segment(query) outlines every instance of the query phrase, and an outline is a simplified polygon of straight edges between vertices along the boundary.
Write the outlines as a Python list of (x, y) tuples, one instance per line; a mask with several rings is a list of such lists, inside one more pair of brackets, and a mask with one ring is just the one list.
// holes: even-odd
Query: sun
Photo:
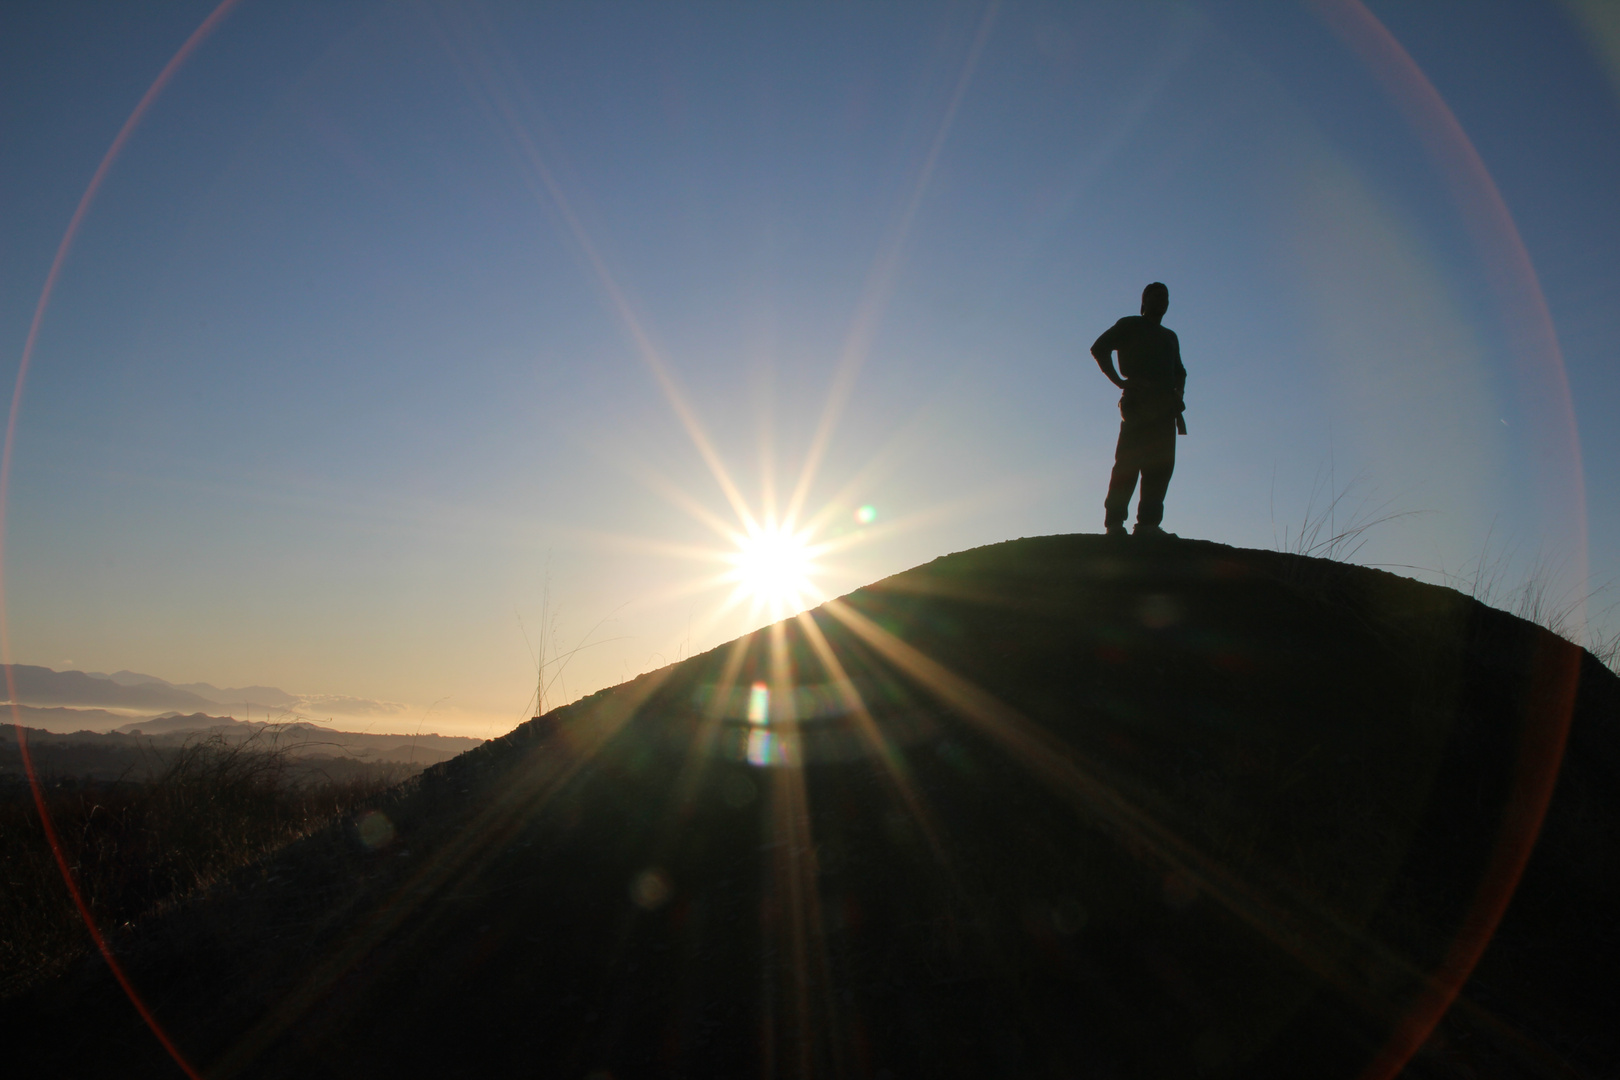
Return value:
[(816, 556), (820, 553), (810, 538), (810, 530), (795, 531), (792, 526), (767, 522), (749, 525), (747, 532), (735, 536), (736, 550), (727, 557), (733, 568), (726, 578), (736, 583), (737, 598), (751, 601), (756, 610), (767, 610), (773, 618), (795, 613), (821, 595), (811, 580), (817, 571)]

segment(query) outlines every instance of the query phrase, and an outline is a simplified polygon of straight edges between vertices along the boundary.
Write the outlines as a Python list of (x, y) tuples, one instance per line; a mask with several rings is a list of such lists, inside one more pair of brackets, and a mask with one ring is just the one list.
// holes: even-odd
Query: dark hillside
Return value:
[[(206, 1076), (1363, 1077), (1425, 1077), (1613, 1076), (1620, 1072), (1615, 985), (1620, 678), (1551, 633), (1451, 592), (1363, 568), (1185, 540), (1150, 545), (1071, 536), (1020, 540), (945, 557), (711, 652), (583, 700), (426, 772), (359, 819), (304, 842), (197, 903), (113, 938), (132, 982), (178, 1049)], [(30, 1075), (179, 1075), (102, 964), (4, 1006), (5, 1043)]]

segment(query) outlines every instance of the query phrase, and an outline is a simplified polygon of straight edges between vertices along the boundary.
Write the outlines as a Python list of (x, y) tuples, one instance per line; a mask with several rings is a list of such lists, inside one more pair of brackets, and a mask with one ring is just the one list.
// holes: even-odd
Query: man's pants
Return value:
[(1122, 422), (1108, 491), (1105, 501), (1105, 523), (1106, 527), (1123, 526), (1127, 517), (1131, 498), (1140, 476), (1141, 491), (1136, 520), (1138, 526), (1158, 526), (1163, 519), (1164, 499), (1174, 469), (1177, 431), (1174, 416), (1151, 420), (1126, 420)]

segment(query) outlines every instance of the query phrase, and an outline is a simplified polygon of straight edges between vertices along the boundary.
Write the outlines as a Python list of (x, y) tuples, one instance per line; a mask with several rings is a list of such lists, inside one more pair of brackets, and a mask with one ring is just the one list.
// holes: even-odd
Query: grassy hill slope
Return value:
[[(1357, 567), (1191, 541), (1151, 545), (1069, 536), (1018, 540), (942, 558), (772, 628), (566, 707), (429, 771), (344, 827), (303, 842), (200, 902), (114, 939), (132, 982), (179, 1051), (207, 1076), (1364, 1076), (1426, 1076), (1611, 1076), (1620, 1057), (1614, 979), (1620, 680), (1572, 644), (1453, 592)], [(103, 968), (89, 968), (4, 1008), (6, 1042), (37, 1070), (178, 1075)]]

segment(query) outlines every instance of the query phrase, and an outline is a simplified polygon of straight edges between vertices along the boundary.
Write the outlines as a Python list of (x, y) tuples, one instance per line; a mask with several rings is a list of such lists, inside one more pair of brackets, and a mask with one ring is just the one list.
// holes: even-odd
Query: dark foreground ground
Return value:
[[(343, 825), (297, 845), (198, 902), (111, 937), (137, 994), (195, 1073), (212, 1077), (592, 1076), (1117, 1077), (1573, 1077), (1620, 1075), (1617, 963), (1620, 678), (1548, 632), (1448, 591), (1360, 568), (1184, 540), (1148, 547), (1076, 535), (1015, 541), (939, 559), (785, 624), (585, 700), (431, 770)], [(11, 1075), (182, 1076), (100, 961), (0, 1008), (0, 1031)]]

